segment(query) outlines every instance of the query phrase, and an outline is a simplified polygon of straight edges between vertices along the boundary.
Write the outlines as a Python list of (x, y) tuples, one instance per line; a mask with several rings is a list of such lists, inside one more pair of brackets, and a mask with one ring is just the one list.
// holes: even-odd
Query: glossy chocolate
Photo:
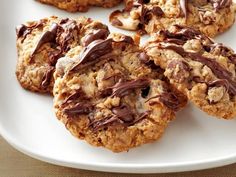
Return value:
[(143, 89), (149, 86), (150, 82), (148, 79), (142, 78), (140, 79), (139, 79), (131, 81), (124, 82), (121, 80), (116, 84), (112, 87), (112, 97), (123, 97), (129, 94), (130, 94), (130, 92), (134, 89)]

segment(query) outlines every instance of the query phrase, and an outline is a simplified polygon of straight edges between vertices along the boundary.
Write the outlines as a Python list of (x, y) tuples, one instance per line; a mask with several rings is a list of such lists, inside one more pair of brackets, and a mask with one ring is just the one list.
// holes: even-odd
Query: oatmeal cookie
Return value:
[(212, 37), (227, 30), (234, 23), (235, 17), (235, 6), (231, 0), (126, 0), (126, 5), (124, 10), (120, 11), (118, 10), (113, 12), (110, 16), (110, 21), (112, 25), (122, 29), (133, 30), (137, 30), (142, 33), (151, 33), (156, 32), (162, 29), (167, 29), (171, 26), (176, 24), (188, 26), (193, 27), (199, 30), (205, 34)]
[(151, 39), (144, 46), (145, 51), (151, 61), (166, 70), (164, 74), (176, 88), (187, 95), (190, 100), (202, 110), (210, 115), (226, 119), (233, 119), (236, 115), (236, 53), (230, 48), (221, 43), (217, 43), (199, 31), (191, 28), (175, 25), (170, 28), (170, 30), (163, 30), (158, 33), (152, 35)]
[(69, 0), (71, 1), (65, 0), (38, 0), (39, 2), (52, 5), (58, 8), (71, 12), (75, 12), (79, 11), (80, 12), (84, 12), (88, 11), (90, 5), (91, 6), (98, 6), (106, 8), (110, 8), (115, 6), (119, 4), (122, 0)]
[(130, 37), (118, 34), (112, 34), (106, 39), (93, 40), (90, 44), (85, 47), (79, 46), (70, 50), (65, 57), (59, 59), (56, 66), (56, 70), (54, 75), (55, 83), (53, 91), (54, 95), (54, 106), (56, 114), (59, 120), (63, 122), (68, 130), (76, 137), (86, 141), (94, 146), (101, 146), (116, 152), (128, 151), (129, 149), (143, 144), (152, 142), (160, 138), (169, 122), (175, 117), (175, 112), (184, 107), (187, 101), (186, 97), (167, 82), (160, 79), (163, 77), (161, 72), (154, 74), (153, 69), (156, 73), (160, 70), (147, 60), (146, 54), (140, 49), (137, 41)]
[[(25, 24), (18, 26), (16, 30), (17, 36), (17, 45), (18, 59), (16, 69), (16, 74), (17, 78), (20, 83), (24, 88), (32, 91), (45, 93), (52, 92), (52, 89), (54, 81), (52, 76), (54, 72), (56, 63), (59, 58), (64, 56), (68, 50), (76, 46), (81, 45), (85, 41), (89, 44), (89, 34), (95, 33), (94, 37), (100, 39), (106, 38), (109, 34), (108, 28), (101, 23), (93, 20), (82, 17), (75, 20), (66, 18), (67, 19), (61, 19), (57, 17), (53, 16), (53, 17), (42, 19), (38, 21), (29, 22)], [(87, 36), (86, 39), (83, 37)]]

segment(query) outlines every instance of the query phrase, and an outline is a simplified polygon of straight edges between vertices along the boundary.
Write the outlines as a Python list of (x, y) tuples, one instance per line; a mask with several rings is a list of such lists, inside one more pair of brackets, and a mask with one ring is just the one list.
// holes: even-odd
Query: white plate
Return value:
[[(83, 14), (80, 13), (72, 14), (61, 11), (54, 8), (39, 4), (32, 0), (10, 0), (6, 1), (1, 1), (0, 12), (0, 51), (1, 55), (0, 64), (0, 134), (11, 144), (19, 150), (31, 156), (44, 161), (65, 166), (102, 171), (118, 172), (141, 173), (168, 172), (186, 171), (220, 166), (236, 162), (236, 120), (228, 121), (211, 118), (194, 107), (190, 105), (184, 110), (178, 114), (177, 119), (171, 123), (162, 139), (155, 143), (136, 148), (124, 153), (116, 154), (104, 149), (92, 147), (84, 142), (74, 138), (56, 118), (53, 112), (52, 101), (51, 97), (34, 94), (26, 91), (21, 88), (17, 82), (14, 73), (16, 61), (15, 36), (14, 27), (18, 24), (22, 23), (28, 20), (32, 20), (51, 15), (57, 15), (65, 17), (75, 17), (81, 15), (85, 15), (102, 21), (108, 24), (107, 16), (111, 10), (104, 10), (100, 8), (92, 8), (89, 13)], [(217, 40), (225, 43), (236, 49), (236, 25), (231, 30), (218, 38)], [(120, 31), (115, 29), (111, 27), (112, 31)]]

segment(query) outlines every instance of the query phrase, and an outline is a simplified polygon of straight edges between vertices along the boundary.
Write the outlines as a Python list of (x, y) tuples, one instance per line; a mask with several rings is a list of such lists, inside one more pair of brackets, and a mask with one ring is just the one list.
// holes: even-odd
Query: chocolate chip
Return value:
[(138, 3), (142, 4), (146, 4), (150, 3), (150, 0), (138, 0)]
[(185, 61), (178, 60), (176, 59), (177, 60), (173, 60), (167, 65), (167, 69), (171, 70), (172, 72), (170, 77), (176, 81), (180, 83), (184, 81), (189, 77), (190, 67)]
[(120, 40), (117, 42), (124, 42), (130, 44), (134, 44), (134, 41), (132, 37), (124, 35), (125, 36), (122, 36)]
[(22, 37), (27, 29), (28, 29), (27, 26), (22, 24), (23, 25), (18, 25), (20, 26), (16, 27), (16, 32), (17, 38), (18, 38)]
[(148, 63), (150, 58), (145, 52), (141, 52), (139, 55), (138, 53), (138, 57), (140, 61), (146, 64)]
[(151, 11), (152, 11), (153, 15), (158, 16), (163, 16), (164, 14), (163, 10), (158, 6), (154, 6)]

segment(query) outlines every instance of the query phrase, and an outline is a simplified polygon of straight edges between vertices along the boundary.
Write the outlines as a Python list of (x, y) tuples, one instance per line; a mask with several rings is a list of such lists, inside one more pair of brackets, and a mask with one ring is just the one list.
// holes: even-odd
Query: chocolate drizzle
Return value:
[(96, 30), (91, 33), (90, 33), (84, 37), (84, 46), (87, 46), (92, 42), (96, 40), (101, 39), (105, 40), (108, 36), (109, 35), (109, 31), (106, 29), (99, 29), (97, 30)]
[(159, 98), (159, 101), (168, 108), (174, 111), (178, 111), (179, 110), (181, 105), (181, 101), (179, 97), (169, 90), (165, 90), (162, 94), (154, 96), (148, 99), (146, 102), (149, 102), (149, 105), (152, 105), (156, 103), (157, 102), (151, 100), (158, 98)]
[(35, 29), (42, 26), (44, 22), (42, 20), (37, 23), (34, 23), (28, 26), (27, 26), (23, 24), (20, 25), (16, 27), (16, 32), (17, 38), (21, 38), (22, 37), (21, 43), (22, 42), (23, 42), (27, 36), (29, 34)]
[(108, 39), (104, 40), (96, 40), (91, 43), (81, 52), (80, 59), (80, 63), (84, 63), (95, 59), (104, 55), (111, 52), (112, 50), (112, 39)]
[(58, 27), (58, 24), (54, 23), (53, 23), (49, 31), (44, 32), (37, 43), (37, 44), (31, 55), (33, 56), (42, 45), (49, 42), (55, 42), (56, 38), (57, 31)]
[(98, 129), (104, 128), (113, 123), (123, 124), (125, 123), (116, 116), (110, 116), (108, 117), (103, 119), (92, 121), (89, 126), (90, 127), (95, 131), (100, 130)]
[(180, 45), (183, 45), (187, 40), (192, 39), (209, 39), (207, 40), (211, 41), (209, 38), (204, 35), (202, 35), (200, 31), (192, 28), (186, 27), (184, 27), (180, 25), (173, 25), (179, 30), (175, 32), (171, 32), (167, 30), (162, 30), (161, 29), (160, 34), (164, 35), (166, 42), (173, 43)]
[(149, 80), (144, 78), (141, 78), (136, 80), (125, 82), (124, 82), (121, 80), (116, 84), (112, 87), (112, 95), (110, 96), (115, 97), (115, 96), (118, 97), (123, 97), (131, 93), (129, 92), (132, 91), (134, 89), (140, 88), (143, 89), (149, 86), (150, 82)]
[(76, 90), (75, 91), (75, 92), (66, 98), (61, 105), (62, 106), (64, 106), (68, 104), (79, 100), (80, 99), (85, 100), (87, 99), (86, 95), (83, 91), (82, 89), (78, 89)]
[(56, 41), (57, 39), (57, 43), (60, 47), (61, 53), (64, 53), (70, 50), (70, 45), (69, 45), (71, 41), (75, 40), (75, 35), (77, 36), (80, 30), (80, 28), (75, 20), (73, 20), (66, 18), (67, 19), (63, 19), (59, 22), (58, 35)]
[(64, 113), (68, 115), (69, 116), (74, 116), (84, 114), (88, 114), (93, 111), (93, 105), (89, 104), (91, 103), (86, 103), (80, 102), (78, 103), (74, 106), (72, 108), (68, 108), (64, 109)]
[[(98, 131), (100, 129), (105, 128), (110, 125), (114, 123), (119, 124), (126, 126), (131, 126), (145, 118), (145, 117), (149, 115), (149, 110), (138, 115), (132, 114), (136, 117), (132, 117), (132, 120), (130, 116), (128, 119), (127, 115), (124, 115), (124, 113), (117, 112), (118, 115), (115, 114), (103, 119), (97, 120), (92, 121), (89, 126), (90, 127), (95, 131)], [(127, 113), (130, 114), (130, 112)]]
[(170, 92), (166, 92), (162, 94), (161, 94), (159, 99), (165, 106), (174, 111), (178, 111), (179, 109), (179, 107), (181, 104), (179, 101), (178, 97), (174, 94)]
[(85, 47), (83, 51), (81, 51), (79, 58), (79, 62), (74, 65), (70, 70), (71, 71), (72, 71), (76, 70), (79, 65), (84, 64), (88, 62), (92, 62), (95, 61), (100, 57), (109, 53), (113, 50), (112, 45), (113, 40), (112, 39), (108, 39), (104, 40), (98, 39), (100, 40), (96, 40), (91, 43), (86, 47)]
[(226, 91), (226, 93), (229, 89), (229, 85), (228, 80), (224, 79), (219, 79), (208, 83), (207, 86), (208, 84), (208, 88), (217, 87), (221, 87), (221, 86), (225, 87)]
[(189, 52), (187, 52), (181, 47), (173, 45), (160, 45), (159, 47), (163, 49), (166, 49), (173, 50), (183, 57), (188, 57), (195, 61), (196, 61), (200, 62), (209, 67), (216, 76), (221, 79), (225, 79), (228, 81), (229, 85), (229, 90), (231, 94), (236, 95), (236, 83), (232, 78), (232, 73), (223, 68), (220, 64), (215, 61), (215, 59), (208, 58), (203, 56), (199, 53)]

